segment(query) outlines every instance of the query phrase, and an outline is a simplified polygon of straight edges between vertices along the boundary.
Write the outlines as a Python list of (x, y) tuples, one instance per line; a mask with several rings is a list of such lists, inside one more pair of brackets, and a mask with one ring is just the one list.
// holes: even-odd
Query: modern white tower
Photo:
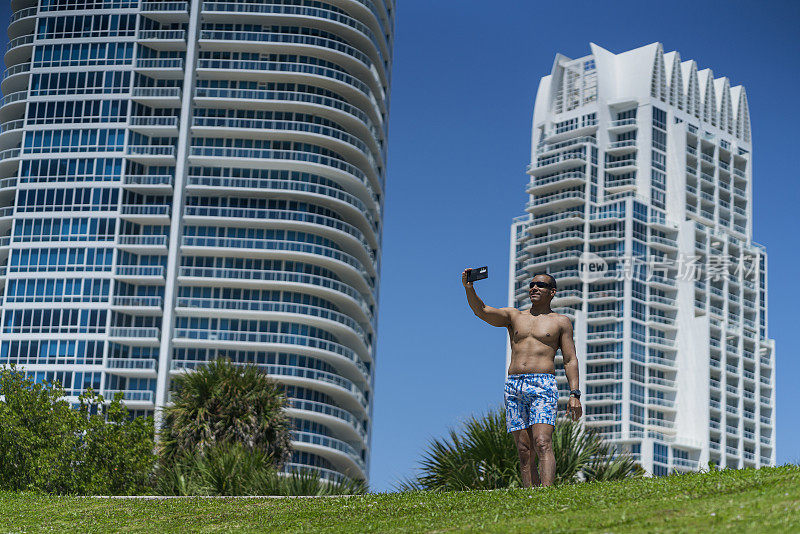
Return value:
[[(586, 424), (639, 458), (645, 470), (656, 475), (707, 467), (708, 463), (734, 468), (775, 465), (775, 432), (774, 341), (767, 337), (767, 260), (765, 248), (752, 241), (752, 160), (750, 122), (745, 90), (706, 69), (699, 71), (694, 61), (682, 61), (676, 51), (664, 54), (661, 44), (657, 43), (616, 55), (593, 44), (589, 56), (573, 60), (558, 54), (550, 74), (541, 80), (535, 102), (527, 213), (512, 222), (509, 304), (521, 308), (530, 306), (526, 288), (533, 273), (550, 272), (558, 281), (555, 309), (573, 319), (581, 373)], [(559, 368), (562, 408), (567, 399), (566, 379)]]
[(291, 467), (310, 467), (329, 480), (368, 476), (394, 8), (393, 0), (238, 0), (234, 1), (54, 0), (13, 0), (0, 107), (0, 258), (3, 301), (0, 363), (16, 363), (37, 379), (58, 379), (73, 397), (90, 385), (107, 396), (119, 391), (134, 414), (150, 414), (168, 402), (170, 377), (216, 358), (255, 363), (287, 386), (293, 423)]

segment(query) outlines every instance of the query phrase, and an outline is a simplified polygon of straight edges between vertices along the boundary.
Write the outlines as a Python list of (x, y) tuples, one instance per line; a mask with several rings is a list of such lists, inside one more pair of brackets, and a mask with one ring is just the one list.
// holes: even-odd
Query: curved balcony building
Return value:
[(0, 363), (16, 363), (37, 379), (59, 379), (72, 397), (89, 386), (107, 395), (119, 392), (135, 415), (152, 414), (169, 401), (170, 378), (217, 358), (256, 364), (286, 386), (293, 425), (291, 468), (314, 468), (325, 480), (368, 476), (381, 248), (394, 13), (392, 0), (156, 1), (134, 0), (13, 0), (0, 103), (0, 257), (3, 304)]
[[(746, 89), (706, 70), (655, 43), (616, 55), (593, 44), (590, 56), (572, 59), (557, 55), (551, 74), (542, 78), (535, 102), (526, 214), (512, 222), (509, 306), (529, 307), (528, 284), (533, 274), (549, 272), (559, 284), (552, 306), (573, 321), (578, 355), (586, 425), (599, 431), (619, 449), (632, 453), (649, 473), (657, 475), (704, 468), (709, 464), (733, 468), (775, 465), (775, 345), (767, 329), (767, 257), (765, 248), (752, 240), (752, 145)], [(567, 379), (558, 369), (562, 408), (568, 399)]]

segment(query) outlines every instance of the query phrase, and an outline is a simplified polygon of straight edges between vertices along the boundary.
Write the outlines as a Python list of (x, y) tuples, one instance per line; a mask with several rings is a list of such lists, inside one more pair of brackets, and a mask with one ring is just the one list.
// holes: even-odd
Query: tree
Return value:
[[(440, 490), (445, 491), (475, 489), (493, 489), (520, 486), (519, 461), (517, 450), (512, 437), (506, 430), (505, 414), (500, 410), (493, 410), (483, 416), (469, 418), (462, 433), (450, 429), (448, 438), (432, 440), (423, 455), (419, 474), (416, 479), (404, 481), (400, 485), (400, 490)], [(613, 480), (642, 475), (645, 471), (627, 454), (614, 454), (612, 446), (601, 439), (597, 433), (585, 430), (580, 424), (564, 419), (558, 419), (553, 436), (553, 447), (556, 460), (556, 484), (572, 483), (581, 480)]]
[(285, 413), (286, 398), (281, 385), (272, 380), (254, 365), (236, 365), (225, 359), (218, 359), (185, 374), (176, 377), (173, 382), (172, 405), (165, 409), (163, 427), (161, 431), (161, 452), (165, 461), (174, 462), (181, 457), (204, 453), (209, 447), (220, 444), (239, 444), (249, 451), (267, 454), (276, 468), (280, 468), (289, 456), (290, 448), (289, 421)]
[(0, 489), (15, 491), (21, 490), (60, 494), (131, 494), (145, 492), (150, 485), (155, 461), (152, 418), (127, 419), (127, 412), (119, 397), (109, 402), (89, 391), (80, 397), (78, 409), (74, 409), (64, 398), (64, 389), (57, 383), (35, 383), (13, 366), (0, 368), (0, 394), (5, 398), (0, 404)]

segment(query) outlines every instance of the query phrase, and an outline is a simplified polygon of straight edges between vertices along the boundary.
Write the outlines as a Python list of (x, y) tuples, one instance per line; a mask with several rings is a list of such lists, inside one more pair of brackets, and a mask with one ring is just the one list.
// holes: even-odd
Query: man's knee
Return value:
[(534, 441), (533, 446), (537, 454), (544, 454), (549, 453), (552, 449), (552, 440), (550, 436), (544, 435), (534, 435)]

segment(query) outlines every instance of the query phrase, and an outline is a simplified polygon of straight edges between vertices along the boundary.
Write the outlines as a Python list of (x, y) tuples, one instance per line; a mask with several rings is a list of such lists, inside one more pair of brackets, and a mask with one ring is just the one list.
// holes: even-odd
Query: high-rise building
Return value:
[(134, 414), (152, 414), (167, 403), (171, 377), (216, 358), (255, 363), (287, 387), (293, 424), (291, 465), (315, 468), (323, 479), (338, 480), (343, 475), (366, 478), (368, 473), (377, 316), (394, 7), (392, 0), (243, 0), (237, 1), (13, 0), (0, 112), (0, 257), (3, 300), (0, 363), (16, 363), (37, 379), (59, 380), (72, 396), (90, 386), (108, 396), (119, 391)]
[[(553, 307), (573, 320), (581, 373), (585, 422), (621, 449), (633, 453), (650, 474), (705, 468), (708, 463), (731, 468), (775, 465), (775, 347), (767, 328), (767, 259), (764, 247), (752, 241), (752, 161), (750, 121), (745, 90), (706, 70), (655, 43), (617, 55), (592, 44), (591, 55), (573, 60), (558, 54), (550, 75), (541, 79), (535, 103), (526, 215), (514, 219), (511, 232), (510, 306), (529, 307), (528, 284), (533, 273), (550, 272), (558, 281)], [(564, 407), (568, 392), (563, 370), (559, 369), (560, 404)]]

